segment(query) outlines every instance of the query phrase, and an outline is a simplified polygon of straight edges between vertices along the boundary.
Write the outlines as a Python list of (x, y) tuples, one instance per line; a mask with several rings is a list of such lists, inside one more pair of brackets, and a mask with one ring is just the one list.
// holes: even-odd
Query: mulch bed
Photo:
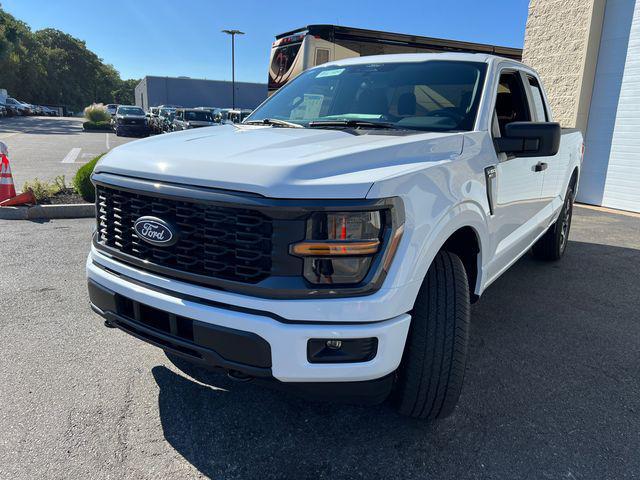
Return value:
[(43, 205), (64, 204), (83, 204), (88, 203), (77, 193), (71, 188), (68, 188), (57, 193), (53, 196), (38, 203)]

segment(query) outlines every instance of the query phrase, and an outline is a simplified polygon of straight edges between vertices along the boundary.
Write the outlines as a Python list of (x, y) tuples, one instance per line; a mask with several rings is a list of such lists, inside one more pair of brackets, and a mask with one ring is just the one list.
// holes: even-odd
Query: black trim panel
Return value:
[[(179, 354), (195, 362), (203, 362), (207, 364), (240, 371), (252, 376), (271, 376), (271, 352), (269, 343), (257, 334), (211, 324), (166, 313), (126, 298), (89, 279), (88, 288), (92, 309), (103, 317), (111, 324), (140, 339), (171, 352)], [(171, 324), (171, 334), (157, 328), (158, 318), (162, 314), (167, 315)], [(190, 325), (180, 325), (181, 320)]]
[[(229, 207), (241, 207), (259, 211), (276, 220), (300, 221), (305, 220), (314, 212), (331, 211), (356, 211), (371, 210), (388, 211), (391, 222), (385, 229), (382, 241), (383, 251), (375, 256), (367, 275), (360, 284), (339, 286), (314, 285), (304, 280), (301, 268), (299, 274), (293, 275), (288, 271), (278, 276), (278, 270), (274, 269), (273, 274), (260, 282), (251, 284), (191, 273), (151, 263), (99, 243), (95, 234), (92, 241), (96, 249), (126, 264), (167, 277), (210, 288), (263, 298), (276, 299), (326, 298), (362, 296), (372, 294), (381, 287), (387, 272), (382, 267), (389, 252), (388, 246), (394, 230), (404, 223), (404, 209), (402, 201), (399, 197), (380, 199), (304, 199), (273, 199), (254, 194), (207, 188), (156, 182), (106, 173), (93, 173), (92, 180), (95, 184), (137, 193), (143, 192), (164, 198), (178, 198), (197, 203), (204, 203)], [(291, 257), (290, 262), (299, 262), (297, 258)], [(302, 240), (291, 238), (292, 242)]]

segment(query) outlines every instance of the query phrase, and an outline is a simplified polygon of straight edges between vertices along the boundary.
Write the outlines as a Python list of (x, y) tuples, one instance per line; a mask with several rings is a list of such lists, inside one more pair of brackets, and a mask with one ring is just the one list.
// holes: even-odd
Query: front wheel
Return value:
[(420, 289), (412, 314), (411, 324), (400, 368), (398, 372), (395, 395), (399, 412), (407, 416), (429, 420), (446, 417), (451, 414), (456, 405), (462, 388), (467, 354), (470, 316), (470, 301), (468, 281), (464, 265), (458, 256), (446, 251), (440, 251), (435, 258)]
[(574, 188), (571, 184), (567, 190), (562, 210), (557, 220), (539, 240), (533, 245), (532, 250), (534, 257), (542, 260), (553, 261), (558, 260), (562, 257), (566, 250), (571, 225), (573, 208), (574, 194)]

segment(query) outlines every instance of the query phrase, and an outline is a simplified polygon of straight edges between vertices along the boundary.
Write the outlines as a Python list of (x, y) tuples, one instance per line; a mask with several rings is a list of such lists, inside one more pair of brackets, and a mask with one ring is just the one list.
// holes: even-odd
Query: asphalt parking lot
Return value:
[(14, 182), (18, 190), (22, 189), (24, 182), (37, 178), (51, 182), (57, 175), (64, 175), (69, 185), (78, 168), (96, 156), (109, 150), (114, 147), (132, 140), (133, 138), (116, 137), (114, 133), (98, 132), (84, 132), (82, 128), (83, 118), (57, 117), (13, 117), (0, 119), (0, 140), (7, 144)]
[(639, 478), (640, 468), (640, 218), (577, 208), (568, 253), (560, 263), (544, 264), (526, 256), (489, 289), (473, 310), (470, 357), (460, 405), (451, 418), (431, 424), (401, 418), (389, 406), (365, 407), (307, 403), (292, 396), (247, 384), (232, 383), (222, 376), (170, 361), (162, 351), (102, 325), (102, 321), (89, 310), (83, 269), (93, 225), (92, 219), (42, 222), (0, 221), (0, 464), (0, 479), (62, 478), (67, 479), (108, 478), (162, 479), (203, 478), (229, 479), (264, 478), (313, 479), (393, 478), (608, 479)]

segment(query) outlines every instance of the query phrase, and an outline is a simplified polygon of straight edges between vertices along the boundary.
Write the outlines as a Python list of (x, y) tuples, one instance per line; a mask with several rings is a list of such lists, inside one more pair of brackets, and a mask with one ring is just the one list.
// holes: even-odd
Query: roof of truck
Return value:
[(445, 53), (421, 53), (389, 54), (358, 57), (354, 57), (335, 61), (323, 64), (322, 67), (330, 65), (354, 65), (372, 63), (391, 63), (420, 62), (432, 60), (442, 60), (489, 63), (494, 60), (506, 60), (513, 62), (520, 63), (515, 60), (490, 54), (477, 53), (447, 52)]

